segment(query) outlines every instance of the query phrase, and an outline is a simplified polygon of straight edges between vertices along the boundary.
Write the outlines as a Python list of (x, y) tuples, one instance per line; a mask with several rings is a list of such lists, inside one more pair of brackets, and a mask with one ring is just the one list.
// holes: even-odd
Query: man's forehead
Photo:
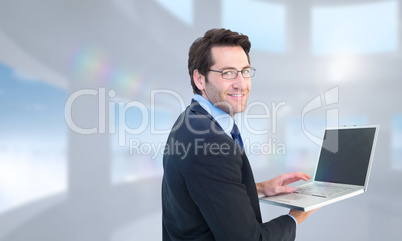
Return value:
[(221, 65), (228, 65), (225, 67), (234, 67), (238, 65), (242, 65), (242, 67), (244, 67), (243, 65), (248, 65), (248, 60), (247, 56), (245, 52), (241, 46), (215, 46), (211, 48), (212, 61), (212, 65), (218, 64)]

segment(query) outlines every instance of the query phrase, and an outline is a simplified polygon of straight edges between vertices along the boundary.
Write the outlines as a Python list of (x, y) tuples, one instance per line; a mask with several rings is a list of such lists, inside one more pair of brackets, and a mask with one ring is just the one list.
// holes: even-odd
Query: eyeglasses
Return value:
[(219, 70), (215, 70), (209, 69), (209, 71), (211, 71), (221, 73), (223, 79), (235, 79), (238, 75), (239, 72), (241, 72), (242, 76), (245, 78), (250, 78), (254, 76), (255, 74), (256, 69), (252, 67), (247, 67), (249, 68), (244, 68), (243, 70), (239, 71), (235, 69), (229, 68), (231, 69), (224, 69), (220, 71)]

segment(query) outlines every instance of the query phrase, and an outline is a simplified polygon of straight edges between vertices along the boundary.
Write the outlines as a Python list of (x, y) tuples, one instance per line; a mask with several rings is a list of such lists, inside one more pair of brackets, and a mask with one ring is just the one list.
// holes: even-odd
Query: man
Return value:
[(164, 172), (162, 187), (163, 231), (163, 240), (226, 240), (230, 241), (279, 240), (294, 240), (296, 226), (312, 213), (291, 210), (288, 215), (281, 216), (266, 223), (262, 223), (258, 196), (293, 192), (294, 188), (285, 186), (295, 181), (311, 179), (308, 175), (296, 172), (282, 175), (261, 183), (255, 183), (251, 167), (243, 149), (241, 137), (233, 118), (235, 114), (245, 111), (251, 86), (251, 78), (256, 70), (250, 66), (249, 53), (251, 45), (247, 36), (224, 29), (213, 29), (206, 32), (204, 37), (198, 39), (190, 46), (188, 65), (191, 82), (195, 96), (191, 103), (176, 121), (168, 138), (163, 160)]

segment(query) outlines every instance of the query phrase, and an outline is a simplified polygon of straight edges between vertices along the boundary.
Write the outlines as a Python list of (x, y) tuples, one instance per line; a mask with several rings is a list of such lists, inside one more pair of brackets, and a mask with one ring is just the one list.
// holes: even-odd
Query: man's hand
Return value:
[(296, 188), (287, 186), (289, 184), (296, 182), (300, 180), (308, 181), (308, 180), (312, 178), (308, 175), (303, 173), (297, 172), (291, 172), (293, 173), (282, 174), (276, 177), (266, 181), (260, 183), (256, 183), (257, 191), (258, 191), (258, 195), (263, 196), (261, 195), (268, 196), (273, 196), (282, 193), (292, 193), (296, 190), (294, 189)]
[(297, 221), (297, 223), (298, 225), (302, 223), (305, 219), (313, 213), (318, 210), (318, 208), (310, 211), (305, 212), (296, 210), (290, 210), (289, 215), (293, 216)]

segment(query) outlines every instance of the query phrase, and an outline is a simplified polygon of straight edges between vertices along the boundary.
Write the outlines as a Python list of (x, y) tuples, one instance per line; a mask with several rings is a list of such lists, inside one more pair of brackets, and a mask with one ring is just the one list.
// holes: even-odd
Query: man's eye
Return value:
[(245, 69), (241, 72), (244, 74), (249, 74), (250, 73), (250, 69)]
[(227, 71), (223, 71), (222, 74), (226, 76), (231, 76), (235, 73), (234, 72), (233, 70), (225, 70)]

